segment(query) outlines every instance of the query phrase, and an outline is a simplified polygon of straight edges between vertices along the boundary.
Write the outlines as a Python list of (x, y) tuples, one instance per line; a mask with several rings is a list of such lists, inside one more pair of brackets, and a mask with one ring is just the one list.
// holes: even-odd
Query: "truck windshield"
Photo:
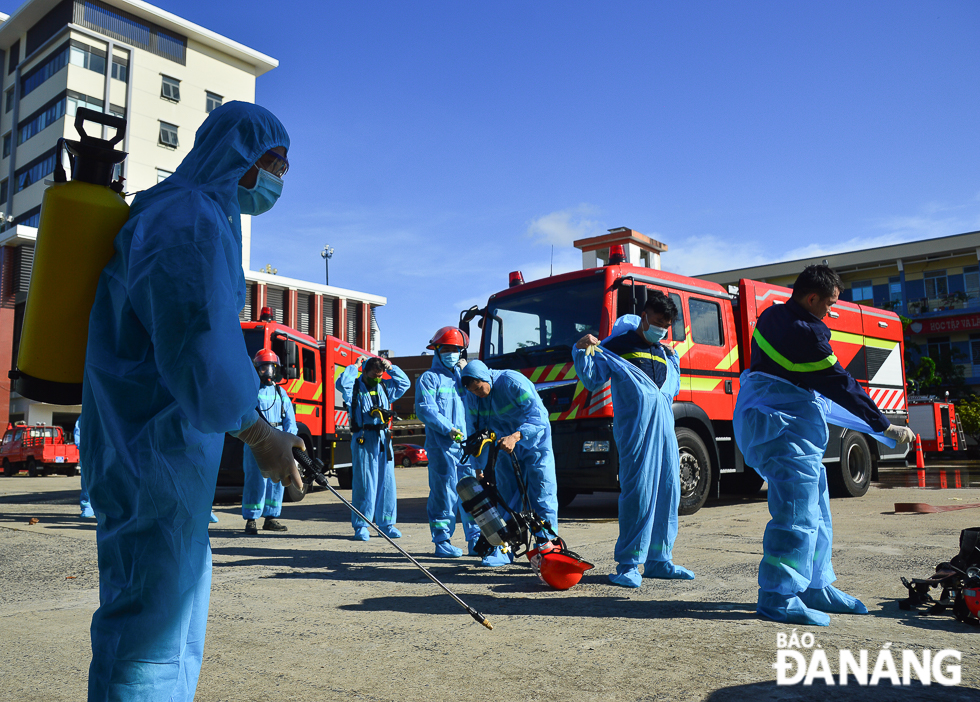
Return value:
[(249, 358), (253, 359), (256, 353), (263, 348), (265, 328), (262, 327), (251, 329), (243, 329), (243, 333)]
[(483, 351), (486, 359), (512, 354), (528, 354), (559, 348), (570, 349), (585, 334), (599, 335), (604, 289), (604, 277), (595, 275), (552, 286), (543, 287), (491, 300), (488, 306), (488, 321), (484, 324)]

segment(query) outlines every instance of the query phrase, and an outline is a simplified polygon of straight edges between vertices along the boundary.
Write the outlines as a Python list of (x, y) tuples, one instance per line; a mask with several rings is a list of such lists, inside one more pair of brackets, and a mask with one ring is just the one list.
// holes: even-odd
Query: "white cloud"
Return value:
[(605, 229), (600, 223), (588, 217), (598, 214), (597, 208), (586, 204), (581, 204), (576, 207), (549, 213), (531, 221), (527, 229), (527, 234), (542, 243), (558, 246), (570, 246), (575, 240), (603, 233)]

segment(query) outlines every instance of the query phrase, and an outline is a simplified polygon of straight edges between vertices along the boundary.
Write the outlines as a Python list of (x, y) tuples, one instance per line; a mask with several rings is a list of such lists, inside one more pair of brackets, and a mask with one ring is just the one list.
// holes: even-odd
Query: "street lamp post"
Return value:
[(328, 245), (325, 245), (323, 250), (321, 252), (321, 256), (325, 261), (325, 275), (326, 285), (329, 286), (329, 261), (332, 257), (334, 253), (334, 249)]

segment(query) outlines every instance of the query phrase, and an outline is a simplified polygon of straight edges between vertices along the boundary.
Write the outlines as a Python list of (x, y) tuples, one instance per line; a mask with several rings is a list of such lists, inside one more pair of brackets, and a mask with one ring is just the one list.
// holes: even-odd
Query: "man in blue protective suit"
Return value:
[(258, 380), (245, 346), (238, 316), (246, 296), (241, 254), (241, 214), (260, 214), (272, 207), (281, 191), (289, 138), (280, 121), (262, 107), (235, 101), (212, 110), (196, 134), (195, 145), (171, 177), (136, 196), (128, 220), (114, 240), (115, 254), (101, 274), (90, 318), (83, 387), (82, 457), (96, 519), (101, 600), (91, 625), (93, 655), (89, 677), (89, 700), (192, 700), (202, 661), (211, 579), (211, 558), (208, 525), (225, 432), (249, 444), (264, 475), (285, 484), (302, 481), (291, 449), (304, 447), (300, 438), (272, 428), (255, 410)]
[[(397, 500), (390, 426), (392, 403), (400, 398), (410, 387), (410, 381), (403, 371), (384, 358), (374, 357), (363, 362), (363, 370), (358, 377), (359, 362), (347, 367), (335, 383), (349, 409), (353, 470), (352, 493), (351, 502), (367, 519), (373, 522), (391, 538), (400, 538), (401, 532), (394, 526), (397, 519)], [(370, 537), (367, 523), (352, 512), (352, 522), (355, 540), (368, 541)], [(382, 378), (387, 371), (389, 379)]]
[[(92, 508), (88, 491), (86, 484), (85, 476), (82, 463), (80, 459), (78, 466), (81, 477), (80, 504), (80, 516), (84, 518), (94, 518), (95, 514)], [(74, 441), (77, 449), (81, 452), (80, 415), (75, 424), (73, 433)]]
[[(281, 513), (284, 490), (283, 485), (263, 476), (250, 448), (245, 445), (243, 453), (243, 468), (245, 476), (242, 499), (242, 516), (246, 520), (245, 534), (258, 535), (257, 518), (264, 517), (262, 529), (267, 531), (284, 532), (289, 529), (276, 519)], [(257, 409), (272, 427), (296, 435), (298, 430), (292, 404), (288, 396), (276, 382), (282, 378), (279, 357), (269, 349), (260, 349), (252, 359), (260, 380)]]
[(600, 341), (591, 334), (580, 339), (572, 353), (577, 375), (588, 390), (595, 392), (610, 380), (614, 410), (613, 430), (619, 457), (619, 515), (620, 533), (615, 549), (617, 571), (609, 576), (610, 582), (625, 587), (638, 588), (641, 584), (640, 564), (644, 565), (642, 577), (668, 579), (694, 579), (691, 570), (672, 564), (672, 549), (678, 530), (678, 509), (680, 497), (679, 456), (671, 404), (680, 387), (679, 361), (675, 353), (661, 343), (678, 313), (675, 304), (660, 291), (651, 290), (641, 316), (627, 315), (617, 320), (610, 335), (602, 342), (599, 354), (594, 353)]
[[(466, 390), (464, 402), (466, 408), (467, 434), (471, 436), (487, 428), (496, 433), (500, 449), (516, 458), (528, 493), (529, 506), (544, 520), (550, 523), (552, 530), (557, 529), (557, 486), (549, 416), (533, 384), (519, 372), (490, 370), (482, 361), (474, 360), (467, 364), (461, 374), (462, 383)], [(509, 457), (500, 456), (494, 474), (500, 498), (515, 512), (523, 511), (520, 488)], [(512, 555), (498, 549), (482, 560), (483, 565), (493, 567), (513, 562)], [(539, 533), (534, 536), (542, 543), (548, 540), (547, 534)]]
[(462, 464), (463, 454), (462, 442), (466, 429), (465, 409), (460, 394), (460, 364), (466, 365), (460, 353), (468, 344), (468, 337), (456, 327), (443, 327), (436, 332), (427, 347), (435, 352), (431, 369), (422, 374), (416, 383), (415, 404), (416, 415), (426, 426), (425, 449), (428, 457), (429, 495), (427, 502), (427, 513), (436, 557), (459, 558), (463, 551), (450, 543), (459, 514), (470, 556), (480, 535), (480, 530), (468, 513), (461, 509), (456, 486), (461, 478), (475, 472)]
[(883, 443), (908, 442), (914, 438), (908, 427), (892, 425), (867, 394), (839, 364), (830, 345), (831, 333), (822, 320), (837, 301), (842, 281), (828, 266), (815, 265), (806, 267), (795, 282), (791, 299), (785, 304), (771, 306), (760, 315), (752, 337), (750, 369), (742, 374), (734, 416), (735, 439), (746, 460), (768, 482), (768, 501), (771, 517), (763, 538), (764, 556), (759, 569), (758, 613), (769, 619), (793, 624), (830, 625), (829, 613), (867, 614), (864, 604), (831, 585), (836, 579), (831, 563), (832, 527), (826, 473), (822, 460), (828, 441), (827, 417), (841, 426), (870, 434)]

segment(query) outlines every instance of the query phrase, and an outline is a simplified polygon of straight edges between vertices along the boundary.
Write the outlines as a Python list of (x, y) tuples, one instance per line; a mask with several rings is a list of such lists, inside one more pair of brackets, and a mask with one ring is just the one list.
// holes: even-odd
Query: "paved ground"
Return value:
[[(980, 508), (927, 515), (893, 514), (894, 502), (926, 502), (936, 505), (980, 503), (980, 489), (873, 488), (864, 499), (834, 500), (835, 563), (841, 587), (863, 599), (872, 613), (863, 617), (834, 615), (831, 627), (809, 629), (837, 672), (838, 649), (869, 649), (872, 669), (880, 648), (890, 641), (892, 650), (962, 650), (962, 684), (956, 688), (914, 684), (908, 687), (812, 686), (779, 687), (775, 685), (776, 635), (791, 629), (755, 617), (756, 572), (767, 513), (764, 497), (710, 504), (694, 516), (683, 517), (674, 560), (698, 573), (695, 582), (646, 581), (640, 590), (624, 590), (607, 584), (617, 530), (615, 496), (581, 496), (561, 516), (560, 532), (574, 549), (598, 565), (577, 587), (562, 593), (544, 588), (523, 564), (487, 572), (467, 558), (447, 562), (432, 558), (424, 510), (427, 488), (424, 468), (398, 469), (401, 544), (495, 624), (492, 632), (480, 626), (379, 537), (366, 544), (350, 541), (349, 512), (329, 493), (322, 490), (283, 510), (289, 533), (246, 537), (235, 504), (218, 504), (219, 523), (211, 526), (215, 568), (207, 647), (197, 700), (369, 700), (373, 701), (554, 700), (945, 700), (980, 699), (980, 631), (947, 617), (926, 617), (900, 611), (895, 603), (905, 594), (899, 576), (925, 577), (956, 553), (959, 530), (980, 524)], [(78, 478), (0, 478), (0, 639), (4, 650), (0, 700), (84, 700), (89, 651), (88, 625), (98, 597), (94, 522), (77, 518)], [(890, 474), (884, 485), (916, 484), (904, 471)], [(961, 485), (975, 485), (977, 476), (961, 472)]]

